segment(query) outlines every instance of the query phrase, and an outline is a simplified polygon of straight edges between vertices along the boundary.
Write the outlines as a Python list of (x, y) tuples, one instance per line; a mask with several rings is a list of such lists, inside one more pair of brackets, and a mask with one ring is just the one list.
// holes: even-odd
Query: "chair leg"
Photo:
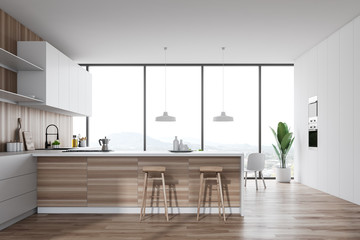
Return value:
[(246, 188), (247, 178), (247, 172), (245, 172), (245, 186)]
[(259, 174), (261, 174), (262, 179), (264, 187), (266, 190), (266, 185), (264, 179), (262, 171), (260, 171)]
[(169, 221), (168, 215), (167, 200), (166, 196), (165, 181), (164, 174), (162, 171), (161, 175), (162, 179), (163, 191), (164, 196), (164, 200), (165, 214), (167, 221)]
[(198, 200), (197, 213), (197, 221), (199, 221), (200, 206), (202, 194), (203, 186), (203, 181), (204, 173), (200, 173), (200, 183), (199, 196)]
[(220, 191), (220, 195), (222, 207), (223, 213), (223, 217), (225, 223), (226, 221), (225, 211), (224, 204), (224, 200), (223, 196), (222, 187), (221, 177), (220, 173), (217, 173), (217, 175)]
[(256, 171), (254, 171), (255, 175), (256, 189), (257, 191), (258, 189), (257, 176)]
[(140, 216), (140, 222), (142, 219), (143, 215), (146, 215), (142, 212), (146, 212), (144, 210), (146, 206), (145, 207), (146, 203), (146, 194), (147, 188), (146, 190), (147, 184), (147, 178), (148, 174), (146, 171), (145, 174), (144, 179), (143, 194), (141, 209)]

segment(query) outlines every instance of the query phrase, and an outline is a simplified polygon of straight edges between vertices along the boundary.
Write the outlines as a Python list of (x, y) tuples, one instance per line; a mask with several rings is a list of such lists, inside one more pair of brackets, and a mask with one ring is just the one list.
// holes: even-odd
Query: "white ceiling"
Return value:
[(164, 63), (163, 47), (167, 46), (168, 63), (221, 63), (221, 47), (226, 46), (225, 62), (230, 63), (291, 63), (300, 55), (360, 14), (360, 0), (0, 0), (0, 8), (77, 62), (82, 63)]

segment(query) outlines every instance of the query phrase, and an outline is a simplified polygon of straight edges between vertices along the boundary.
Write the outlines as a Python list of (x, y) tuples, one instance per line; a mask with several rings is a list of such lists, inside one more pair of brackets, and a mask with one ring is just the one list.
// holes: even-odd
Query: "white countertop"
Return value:
[(154, 152), (152, 151), (136, 151), (132, 152), (128, 151), (123, 151), (101, 152), (64, 152), (60, 150), (59, 151), (55, 150), (42, 150), (36, 151), (31, 152), (34, 157), (99, 157), (97, 156), (106, 157), (164, 157), (221, 157), (239, 157), (244, 155), (240, 152), (214, 152), (198, 151), (183, 153), (173, 153), (165, 151)]

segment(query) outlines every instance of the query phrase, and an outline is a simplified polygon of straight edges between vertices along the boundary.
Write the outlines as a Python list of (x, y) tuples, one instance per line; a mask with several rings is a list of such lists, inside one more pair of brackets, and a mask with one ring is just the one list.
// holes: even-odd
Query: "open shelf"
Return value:
[(16, 104), (23, 102), (41, 103), (44, 101), (38, 99), (22, 95), (14, 93), (4, 90), (0, 89), (0, 101), (9, 103)]
[(43, 69), (35, 65), (30, 62), (15, 55), (1, 48), (0, 49), (0, 66), (7, 69), (15, 72), (22, 71), (42, 71)]

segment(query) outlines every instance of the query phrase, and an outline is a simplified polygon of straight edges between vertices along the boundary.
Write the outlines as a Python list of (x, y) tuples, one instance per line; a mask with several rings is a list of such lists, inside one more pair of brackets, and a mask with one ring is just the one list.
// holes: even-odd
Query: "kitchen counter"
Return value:
[[(37, 204), (39, 213), (139, 213), (143, 189), (143, 182), (144, 174), (142, 170), (144, 166), (166, 166), (165, 179), (169, 203), (169, 212), (176, 213), (196, 213), (199, 189), (200, 175), (200, 166), (220, 166), (224, 168), (222, 174), (226, 213), (243, 215), (243, 183), (244, 155), (239, 152), (208, 152), (196, 151), (187, 153), (155, 152), (147, 152), (143, 151), (131, 152), (114, 151), (110, 152), (65, 152), (53, 150), (31, 152), (32, 156), (37, 158)], [(161, 201), (156, 196), (150, 201), (150, 196), (160, 190), (158, 184), (155, 180), (148, 183), (148, 204), (152, 205), (146, 210), (154, 213), (164, 211)], [(212, 180), (208, 184), (207, 200), (216, 199), (216, 190), (209, 190), (216, 186)], [(204, 212), (218, 213), (217, 203), (206, 203)]]

